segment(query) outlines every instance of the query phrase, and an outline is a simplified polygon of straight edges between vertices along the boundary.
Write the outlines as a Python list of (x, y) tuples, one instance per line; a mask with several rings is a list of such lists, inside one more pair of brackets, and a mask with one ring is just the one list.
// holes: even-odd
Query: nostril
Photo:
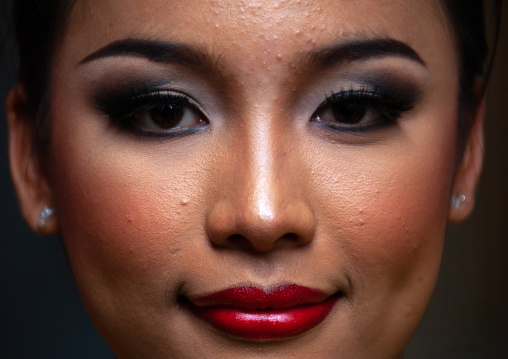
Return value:
[(299, 236), (295, 233), (287, 233), (280, 237), (276, 242), (277, 243), (281, 245), (282, 245), (285, 243), (291, 244), (291, 246), (294, 246), (294, 244), (300, 242), (300, 236)]
[(298, 237), (300, 237), (295, 233), (288, 233), (284, 235), (277, 241), (285, 240), (289, 241), (293, 241), (292, 242), (298, 241)]
[(250, 251), (254, 250), (254, 246), (253, 245), (245, 236), (238, 234), (232, 234), (234, 235), (229, 235), (226, 239), (227, 246), (225, 247), (246, 251)]
[(273, 240), (267, 236), (262, 236), (263, 238), (258, 238), (254, 241), (243, 235), (237, 234), (230, 235), (226, 238), (225, 243), (215, 244), (215, 246), (251, 252), (262, 252), (277, 249), (292, 248), (306, 244), (296, 233), (286, 233), (277, 239)]
[(294, 248), (306, 245), (308, 244), (308, 241), (303, 238), (302, 237), (302, 236), (295, 233), (287, 233), (282, 236), (276, 240), (273, 246), (275, 248), (285, 249), (288, 248)]

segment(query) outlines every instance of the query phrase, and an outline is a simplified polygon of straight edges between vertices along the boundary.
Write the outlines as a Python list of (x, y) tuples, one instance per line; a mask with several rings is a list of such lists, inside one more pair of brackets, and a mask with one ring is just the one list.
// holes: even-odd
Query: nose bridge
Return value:
[(282, 214), (281, 209), (288, 200), (283, 178), (290, 174), (283, 170), (285, 166), (282, 156), (284, 144), (284, 139), (280, 135), (276, 125), (267, 113), (255, 113), (248, 117), (255, 121), (249, 121), (242, 129), (242, 134), (238, 136), (242, 141), (238, 155), (235, 159), (234, 172), (234, 196), (228, 201), (236, 213), (235, 221), (238, 226), (237, 230), (252, 238), (259, 236), (273, 235), (282, 224), (281, 218)]
[[(282, 144), (280, 140), (279, 144), (269, 121), (259, 121), (254, 124), (248, 144), (247, 151), (246, 172), (248, 180), (241, 189), (243, 196), (247, 197), (247, 206), (245, 215), (250, 215), (257, 218), (261, 221), (270, 223), (276, 219), (277, 208), (282, 200), (280, 191), (282, 190), (280, 181), (281, 167), (284, 165), (278, 155), (281, 152), (279, 148)], [(242, 164), (238, 164), (243, 168)]]
[(313, 235), (314, 227), (313, 217), (309, 207), (299, 195), (300, 191), (295, 188), (298, 176), (293, 172), (299, 166), (294, 166), (295, 159), (289, 153), (288, 143), (282, 123), (266, 113), (259, 112), (251, 115), (244, 125), (238, 127), (234, 154), (230, 163), (230, 177), (228, 182), (231, 187), (221, 189), (222, 194), (209, 218), (208, 231), (212, 242), (219, 246), (253, 249), (257, 251), (266, 251), (276, 247), (288, 247), (299, 246), (308, 242)]

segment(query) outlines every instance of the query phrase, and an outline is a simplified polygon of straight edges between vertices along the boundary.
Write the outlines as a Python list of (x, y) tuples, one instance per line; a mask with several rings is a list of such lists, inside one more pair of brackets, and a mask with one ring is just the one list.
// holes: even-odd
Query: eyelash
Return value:
[[(325, 101), (320, 105), (311, 118), (312, 122), (321, 123), (333, 130), (344, 132), (365, 132), (395, 124), (403, 113), (412, 110), (414, 102), (410, 95), (398, 95), (386, 89), (380, 88), (373, 90), (363, 88), (359, 90), (346, 90), (327, 96)], [(353, 121), (341, 121), (336, 118), (336, 114), (343, 115), (345, 120), (348, 115)], [(365, 118), (369, 115), (375, 115), (376, 118), (369, 120)], [(333, 120), (326, 118), (332, 112)]]
[[(208, 124), (208, 121), (198, 106), (185, 95), (173, 93), (169, 91), (141, 89), (126, 93), (100, 96), (95, 99), (96, 106), (100, 111), (111, 119), (119, 127), (136, 135), (152, 137), (178, 137), (187, 135), (195, 132)], [(175, 126), (171, 128), (149, 129), (145, 119), (142, 119), (143, 115), (149, 115), (149, 120), (155, 124), (153, 111), (158, 111), (160, 115), (166, 110), (183, 112), (179, 115), (188, 117), (190, 111), (192, 116), (195, 116), (196, 123), (190, 126)]]
[[(95, 99), (96, 107), (113, 121), (118, 127), (139, 136), (158, 137), (179, 137), (194, 133), (209, 124), (208, 120), (198, 106), (188, 96), (164, 90), (152, 90), (144, 88), (118, 94), (116, 93), (99, 96)], [(401, 115), (413, 108), (414, 99), (407, 93), (400, 95), (384, 88), (367, 89), (363, 88), (357, 90), (350, 89), (328, 95), (325, 100), (312, 115), (311, 122), (318, 123), (338, 132), (351, 133), (366, 132), (395, 124)], [(155, 117), (162, 117), (169, 114), (163, 112), (169, 108), (170, 121), (163, 117), (163, 123), (156, 123)], [(188, 123), (190, 114), (191, 125), (177, 126), (186, 119)], [(171, 119), (178, 119), (177, 125), (172, 124)]]

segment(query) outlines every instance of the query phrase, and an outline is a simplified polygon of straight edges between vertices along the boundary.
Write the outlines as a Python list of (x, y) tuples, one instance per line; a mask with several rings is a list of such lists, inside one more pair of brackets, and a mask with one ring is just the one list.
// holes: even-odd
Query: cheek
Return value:
[(320, 221), (316, 243), (323, 242), (320, 262), (331, 270), (339, 270), (347, 274), (350, 287), (346, 296), (349, 309), (343, 313), (343, 321), (349, 323), (349, 328), (343, 332), (344, 337), (352, 338), (359, 345), (365, 342), (365, 338), (375, 338), (378, 343), (394, 342), (395, 337), (403, 347), (420, 321), (430, 300), (438, 274), (447, 220), (449, 195), (453, 177), (455, 125), (448, 119), (447, 129), (440, 126), (440, 131), (419, 128), (408, 139), (386, 144), (381, 143), (366, 147), (342, 146), (331, 146), (329, 150), (320, 151), (313, 160), (314, 188), (321, 188), (315, 199)]
[[(151, 298), (164, 299), (164, 291), (178, 284), (180, 274), (188, 267), (196, 266), (195, 256), (189, 255), (202, 237), (198, 211), (206, 197), (202, 190), (207, 176), (197, 177), (197, 168), (201, 167), (201, 158), (167, 162), (159, 152), (138, 148), (134, 149), (113, 143), (103, 146), (100, 140), (91, 142), (88, 132), (62, 125), (54, 133), (52, 146), (55, 150), (52, 157), (57, 163), (53, 177), (55, 204), (59, 210), (58, 220), (72, 268), (83, 295), (93, 292), (121, 292), (126, 295), (144, 297), (150, 291), (156, 290), (161, 292)], [(72, 137), (72, 143), (66, 140)]]
[[(420, 182), (424, 178), (431, 179), (428, 173), (407, 166), (401, 175), (384, 177), (380, 173), (356, 199), (362, 204), (353, 207), (356, 212), (356, 217), (351, 217), (348, 231), (351, 235), (351, 240), (343, 242), (346, 247), (345, 251), (352, 253), (355, 259), (362, 263), (356, 266), (373, 275), (363, 275), (368, 281), (390, 273), (392, 274), (386, 277), (394, 283), (401, 283), (401, 277), (411, 278), (426, 265), (436, 269), (440, 259), (440, 252), (446, 224), (446, 216), (447, 210), (446, 201), (448, 189), (442, 188), (441, 183), (437, 186), (427, 183)], [(448, 174), (442, 173), (443, 177)]]
[(408, 295), (414, 288), (413, 282), (423, 281), (426, 285), (412, 294), (430, 296), (438, 271), (447, 219), (449, 197), (453, 176), (453, 166), (455, 158), (455, 124), (444, 113), (434, 121), (436, 128), (420, 128), (395, 145), (377, 144), (369, 147), (359, 148), (344, 146), (335, 147), (328, 151), (321, 151), (314, 160), (313, 173), (317, 173), (313, 187), (327, 186), (319, 199), (321, 216), (329, 238), (333, 238), (337, 253), (342, 253), (352, 272), (356, 273), (367, 290), (379, 296), (392, 294), (400, 290), (407, 291)]

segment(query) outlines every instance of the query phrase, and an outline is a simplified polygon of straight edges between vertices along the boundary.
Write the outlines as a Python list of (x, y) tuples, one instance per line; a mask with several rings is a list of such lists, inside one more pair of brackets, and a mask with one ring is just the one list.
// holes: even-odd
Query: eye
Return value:
[(189, 129), (202, 126), (207, 124), (205, 117), (194, 107), (185, 100), (172, 98), (164, 99), (163, 103), (157, 103), (145, 108), (139, 110), (131, 116), (124, 119), (123, 121), (128, 121), (130, 126), (144, 132), (163, 135), (167, 133)]
[(130, 91), (103, 95), (96, 98), (96, 107), (103, 113), (108, 116), (115, 125), (136, 135), (144, 136), (161, 137), (181, 136), (195, 132), (209, 123), (206, 117), (195, 103), (187, 96), (167, 91), (135, 91)]
[(353, 132), (357, 132), (369, 130), (377, 127), (391, 124), (395, 122), (403, 112), (410, 110), (413, 107), (401, 99), (393, 98), (393, 96), (364, 90), (356, 91), (351, 90), (338, 93), (329, 96), (313, 115), (311, 121), (326, 124), (337, 130)]

